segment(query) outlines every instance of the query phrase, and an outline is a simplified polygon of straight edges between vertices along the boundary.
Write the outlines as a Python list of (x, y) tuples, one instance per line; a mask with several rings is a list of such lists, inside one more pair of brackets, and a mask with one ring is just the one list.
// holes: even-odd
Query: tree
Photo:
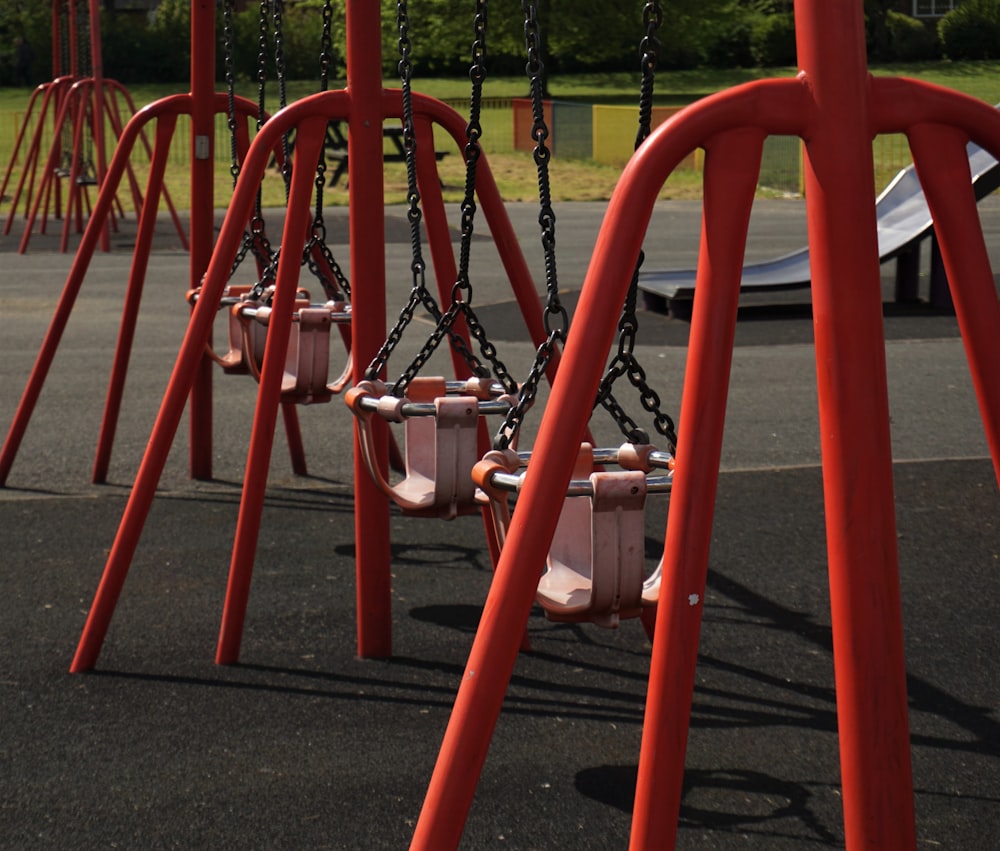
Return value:
[(890, 31), (888, 24), (888, 14), (896, 4), (891, 0), (865, 0), (864, 6), (869, 57), (873, 60), (886, 60), (892, 58), (892, 49)]
[(25, 71), (29, 80), (41, 80), (51, 77), (48, 46), (51, 42), (50, 9), (47, 4), (22, 0), (0, 0), (0, 85), (9, 85), (15, 80), (16, 39), (21, 39), (22, 56), (25, 44), (30, 48), (31, 62)]

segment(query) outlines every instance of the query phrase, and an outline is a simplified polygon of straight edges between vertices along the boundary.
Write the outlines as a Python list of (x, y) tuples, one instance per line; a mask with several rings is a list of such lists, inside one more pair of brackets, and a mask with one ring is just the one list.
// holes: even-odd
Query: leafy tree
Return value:
[(938, 24), (938, 31), (945, 54), (952, 59), (995, 59), (1000, 57), (1000, 0), (966, 0), (962, 4), (945, 15)]
[(884, 60), (891, 58), (891, 39), (888, 21), (888, 15), (895, 3), (891, 0), (865, 0), (864, 5), (867, 43), (870, 60)]
[(15, 83), (15, 39), (21, 39), (28, 47), (29, 64), (25, 70), (29, 82), (39, 82), (51, 76), (50, 56), (51, 34), (51, 7), (36, 0), (0, 0), (0, 85), (10, 85)]

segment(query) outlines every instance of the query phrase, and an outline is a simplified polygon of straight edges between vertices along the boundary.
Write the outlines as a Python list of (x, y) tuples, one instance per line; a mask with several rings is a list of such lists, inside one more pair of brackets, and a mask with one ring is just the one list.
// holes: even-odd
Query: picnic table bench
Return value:
[[(335, 186), (348, 169), (348, 147), (346, 125), (343, 121), (330, 121), (327, 126), (324, 148), (327, 158), (337, 164), (329, 181), (329, 186)], [(404, 143), (404, 129), (400, 126), (384, 126), (383, 131), (383, 139), (389, 144), (384, 146), (383, 155), (384, 162), (406, 162), (406, 153)], [(440, 162), (450, 152), (435, 150), (435, 159)]]

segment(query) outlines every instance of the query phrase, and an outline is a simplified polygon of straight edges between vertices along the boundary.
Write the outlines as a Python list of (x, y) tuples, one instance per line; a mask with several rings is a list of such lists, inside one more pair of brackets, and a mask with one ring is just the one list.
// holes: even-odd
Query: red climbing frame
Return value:
[(544, 475), (527, 473), (514, 524), (506, 540), (411, 847), (436, 851), (458, 846), (557, 518), (549, 509), (561, 501), (615, 329), (605, 305), (622, 302), (659, 187), (682, 158), (698, 146), (706, 149), (703, 230), (679, 432), (682, 436), (671, 499), (631, 838), (632, 849), (674, 848), (744, 246), (763, 139), (768, 134), (799, 135), (807, 143), (806, 196), (813, 279), (812, 285), (845, 828), (847, 848), (913, 849), (915, 834), (874, 197), (871, 138), (878, 133), (907, 133), (935, 223), (998, 480), (1000, 470), (1000, 309), (976, 210), (964, 147), (969, 139), (1000, 156), (1000, 115), (989, 105), (940, 88), (899, 79), (868, 76), (861, 0), (795, 0), (799, 73), (796, 79), (755, 82), (701, 101), (666, 123), (648, 140), (623, 173), (607, 213), (534, 451), (546, 460)]

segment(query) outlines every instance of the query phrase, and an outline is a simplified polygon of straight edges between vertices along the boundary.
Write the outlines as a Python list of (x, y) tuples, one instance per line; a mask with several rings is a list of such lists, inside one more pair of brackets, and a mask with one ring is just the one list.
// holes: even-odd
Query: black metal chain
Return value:
[(269, 0), (260, 0), (258, 24), (258, 44), (257, 65), (258, 101), (257, 130), (261, 129), (266, 119), (266, 104), (265, 100), (267, 76), (267, 59), (269, 36), (269, 22), (270, 9)]
[(646, 28), (645, 34), (639, 45), (642, 80), (640, 88), (639, 124), (635, 146), (637, 149), (651, 132), (651, 123), (655, 74), (661, 44), (657, 36), (663, 20), (663, 13), (659, 0), (646, 0), (643, 11), (643, 22)]
[[(223, 7), (224, 35), (224, 67), (227, 86), (227, 124), (230, 134), (230, 145), (231, 157), (230, 172), (235, 186), (241, 169), (238, 157), (236, 97), (235, 90), (235, 51), (233, 17), (233, 0), (225, 0)], [(248, 254), (252, 254), (259, 264), (265, 268), (272, 263), (273, 253), (265, 233), (262, 212), (260, 189), (258, 189), (254, 214), (244, 236), (230, 271), (230, 279), (236, 272)]]
[[(476, 206), (475, 196), (477, 167), (482, 153), (480, 142), (482, 135), (481, 117), (483, 85), (487, 76), (486, 61), (486, 38), (488, 26), (488, 0), (477, 0), (474, 21), (474, 38), (470, 71), (471, 90), (469, 120), (467, 124), (465, 149), (466, 171), (465, 189), (461, 209), (461, 235), (459, 264), (456, 281), (453, 286), (451, 306), (442, 319), (450, 330), (460, 315), (464, 318), (470, 333), (479, 345), (480, 354), (491, 364), (492, 373), (509, 394), (517, 392), (517, 383), (497, 354), (495, 346), (488, 340), (485, 329), (472, 309), (472, 286), (469, 272)], [(480, 369), (472, 368), (474, 374), (484, 377), (490, 373), (480, 365)]]
[(60, 54), (61, 66), (60, 71), (62, 75), (69, 75), (71, 71), (71, 63), (69, 15), (69, 8), (60, 2), (59, 11), (60, 43)]
[(533, 120), (531, 135), (535, 143), (533, 154), (538, 177), (540, 238), (543, 249), (547, 300), (542, 314), (547, 337), (538, 348), (528, 376), (521, 386), (516, 403), (511, 407), (494, 437), (493, 447), (501, 450), (509, 447), (519, 431), (526, 412), (534, 402), (540, 383), (549, 364), (565, 341), (569, 324), (568, 314), (559, 297), (558, 278), (556, 262), (556, 217), (552, 206), (549, 167), (552, 152), (546, 143), (549, 133), (544, 114), (544, 64), (541, 54), (541, 41), (537, 13), (537, 0), (522, 0), (525, 42), (527, 55), (526, 72), (529, 78)]
[(401, 0), (397, 4), (398, 48), (399, 53), (398, 72), (401, 83), (403, 114), (403, 139), (407, 179), (407, 218), (410, 229), (411, 253), (411, 270), (414, 288), (425, 288), (425, 278), (426, 264), (422, 254), (421, 225), (422, 217), (421, 200), (416, 173), (416, 143), (412, 103), (412, 63), (411, 59), (412, 43), (409, 36), (409, 20), (406, 0)]
[[(325, 0), (322, 10), (322, 22), (321, 43), (319, 60), (320, 70), (320, 91), (327, 91), (329, 87), (329, 73), (332, 60), (332, 0)], [(323, 226), (322, 208), (323, 208), (326, 166), (325, 147), (320, 152), (317, 167), (314, 224), (314, 239), (317, 225)]]
[[(281, 0), (273, 0), (272, 12), (274, 47), (275, 74), (278, 85), (279, 101), (279, 108), (284, 108), (287, 104), (287, 76), (284, 47), (284, 33), (283, 26), (285, 1)], [(285, 185), (286, 202), (290, 195), (292, 165), (291, 160), (292, 147), (289, 134), (287, 131), (282, 137), (282, 146), (283, 160), (281, 172)]]
[[(639, 273), (644, 257), (641, 250), (630, 282), (618, 327), (619, 333), (618, 351), (610, 363), (598, 389), (594, 407), (601, 404), (610, 414), (629, 441), (635, 443), (649, 443), (649, 435), (625, 411), (612, 393), (612, 386), (623, 374), (638, 391), (643, 408), (652, 415), (655, 429), (669, 441), (671, 453), (676, 451), (677, 437), (675, 425), (671, 417), (660, 410), (659, 395), (647, 384), (645, 372), (635, 356), (636, 333), (638, 329), (637, 306)], [(637, 149), (650, 133), (655, 73), (660, 45), (657, 34), (663, 18), (659, 0), (647, 0), (642, 15), (647, 30), (640, 44), (642, 79), (639, 110), (639, 126), (635, 145)]]
[[(329, 300), (340, 301), (350, 298), (350, 283), (326, 242), (327, 232), (323, 214), (324, 192), (326, 181), (326, 158), (325, 149), (321, 149), (316, 167), (315, 188), (315, 209), (310, 237), (305, 246), (303, 254), (304, 263), (319, 282)], [(319, 62), (320, 66), (320, 91), (327, 91), (329, 87), (329, 73), (333, 55), (332, 34), (332, 0), (325, 0), (322, 9), (322, 26)], [(316, 258), (318, 253), (322, 259), (322, 263)]]
[(80, 0), (77, 11), (78, 31), (79, 35), (78, 39), (80, 66), (79, 72), (81, 77), (90, 77), (93, 73), (93, 63), (92, 65), (90, 30), (91, 24), (89, 12), (89, 4), (84, 0)]
[(235, 70), (234, 49), (233, 0), (225, 0), (223, 8), (224, 58), (224, 70), (227, 87), (227, 124), (230, 134), (230, 148), (231, 156), (230, 173), (235, 183), (240, 171), (238, 159), (237, 132), (237, 121), (235, 101)]
[[(399, 314), (396, 322), (365, 373), (370, 381), (377, 378), (384, 368), (414, 316), (417, 307), (422, 304), (439, 327), (441, 318), (441, 310), (426, 288), (425, 273), (426, 265), (422, 255), (420, 228), (422, 217), (420, 198), (415, 176), (415, 141), (412, 117), (412, 66), (410, 55), (412, 45), (409, 35), (409, 21), (406, 0), (401, 0), (397, 5), (398, 50), (400, 57), (397, 67), (401, 82), (403, 105), (404, 135), (404, 146), (408, 181), (407, 198), (408, 205), (407, 218), (410, 226), (412, 286), (408, 300)], [(393, 386), (402, 394), (410, 379), (404, 374)]]
[(475, 209), (476, 166), (480, 155), (482, 83), (485, 79), (485, 41), (487, 22), (487, 1), (478, 0), (475, 19), (475, 39), (472, 50), (470, 116), (467, 128), (465, 193), (461, 208), (461, 238), (459, 267), (448, 310), (443, 313), (426, 286), (426, 265), (422, 257), (420, 196), (416, 175), (416, 143), (412, 103), (412, 69), (407, 0), (397, 0), (398, 47), (400, 55), (398, 68), (402, 85), (403, 115), (403, 138), (408, 181), (407, 196), (411, 240), (413, 285), (407, 303), (367, 371), (369, 379), (380, 373), (413, 317), (417, 306), (422, 305), (435, 321), (435, 328), (412, 361), (392, 386), (391, 393), (400, 397), (446, 337), (475, 377), (488, 378), (491, 372), (454, 329), (457, 319), (463, 318), (483, 357), (508, 393), (515, 392), (517, 386), (471, 307), (472, 290), (469, 277), (470, 255)]
[(320, 91), (328, 91), (330, 71), (333, 60), (333, 49), (332, 30), (333, 10), (331, 0), (324, 0), (322, 11), (322, 22), (320, 64)]

